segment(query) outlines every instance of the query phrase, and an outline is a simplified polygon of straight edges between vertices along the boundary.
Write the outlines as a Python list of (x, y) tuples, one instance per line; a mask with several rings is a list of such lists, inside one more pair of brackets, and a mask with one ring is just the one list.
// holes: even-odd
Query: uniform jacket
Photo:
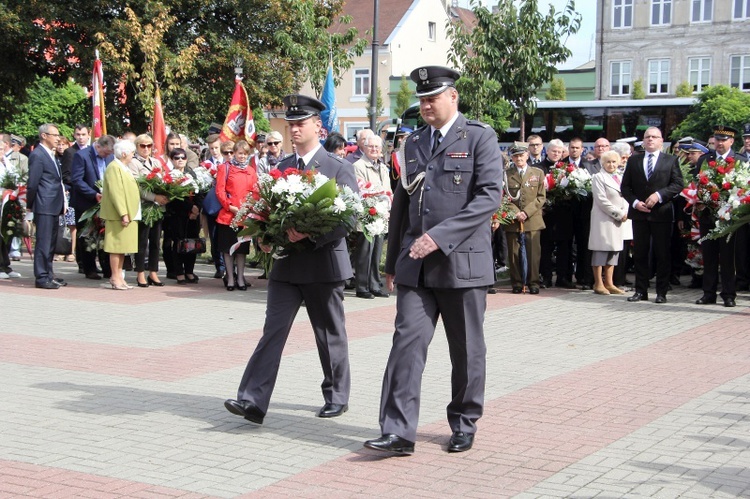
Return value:
[[(79, 216), (97, 203), (96, 196), (100, 191), (95, 187), (95, 183), (99, 180), (101, 180), (97, 163), (97, 156), (96, 149), (93, 145), (75, 152), (71, 166), (71, 204)], [(107, 166), (115, 158), (112, 154), (103, 159)]]
[[(645, 153), (639, 153), (631, 156), (628, 160), (621, 184), (621, 193), (629, 203), (629, 217), (635, 221), (670, 222), (674, 220), (672, 199), (683, 190), (683, 182), (682, 175), (677, 158), (672, 155), (661, 152), (658, 157), (651, 178), (647, 180), (643, 166)], [(652, 208), (650, 213), (645, 213), (633, 208), (633, 203), (637, 200), (645, 202), (648, 197), (656, 191), (661, 196), (662, 202), (657, 204)]]
[[(506, 188), (511, 198), (519, 197), (512, 202), (529, 217), (524, 223), (524, 232), (541, 230), (545, 228), (542, 212), (546, 199), (546, 192), (544, 182), (544, 173), (540, 168), (527, 166), (525, 174), (522, 178), (518, 168), (514, 165), (507, 170), (506, 175), (508, 184)], [(520, 232), (520, 222), (515, 222), (502, 227), (507, 232)]]
[[(716, 216), (708, 209), (700, 211), (699, 216), (700, 226), (705, 229), (708, 230), (715, 228), (716, 220)], [(698, 161), (695, 168), (695, 175), (707, 166), (705, 165), (710, 161), (715, 161), (717, 156), (716, 150), (710, 150), (709, 152), (701, 156)], [(726, 157), (732, 157), (737, 161), (746, 161), (748, 160), (744, 155), (737, 153), (730, 149)]]
[(12, 167), (16, 172), (23, 174), (28, 172), (28, 166), (29, 158), (23, 154), (16, 151), (13, 151), (5, 157), (5, 164), (6, 168)]
[(589, 250), (602, 251), (621, 251), (623, 247), (623, 226), (622, 217), (628, 213), (628, 203), (622, 196), (620, 190), (620, 183), (614, 179), (613, 175), (603, 170), (592, 176), (592, 184), (593, 206), (591, 213), (591, 225), (588, 244)]
[(27, 208), (36, 214), (57, 216), (63, 213), (65, 196), (60, 167), (43, 146), (39, 145), (32, 152), (29, 157), (29, 175), (27, 185)]
[[(395, 275), (395, 283), (413, 287), (420, 285), (420, 274), (423, 274), (423, 285), (428, 288), (465, 288), (491, 285), (495, 282), (491, 242), (491, 216), (499, 208), (502, 189), (502, 159), (494, 130), (481, 123), (468, 120), (460, 114), (434, 153), (430, 151), (430, 126), (424, 126), (407, 138), (402, 173), (410, 184), (420, 172), (426, 172), (422, 183), (410, 197), (400, 182), (396, 190), (390, 216), (389, 235), (385, 269), (386, 273)], [(439, 248), (425, 258), (414, 260), (408, 256), (413, 241), (425, 233), (429, 234)]]
[[(306, 247), (301, 250), (290, 250), (285, 257), (275, 260), (269, 278), (293, 284), (328, 283), (345, 281), (353, 276), (352, 269), (345, 239), (348, 231), (344, 226), (339, 226), (332, 231), (317, 238), (314, 242), (308, 239), (304, 240)], [(335, 178), (338, 185), (346, 185), (356, 192), (358, 191), (357, 184), (351, 164), (319, 147), (306, 169), (314, 169), (329, 178)], [(278, 163), (278, 169), (282, 172), (289, 168), (297, 168), (297, 155), (290, 155)]]

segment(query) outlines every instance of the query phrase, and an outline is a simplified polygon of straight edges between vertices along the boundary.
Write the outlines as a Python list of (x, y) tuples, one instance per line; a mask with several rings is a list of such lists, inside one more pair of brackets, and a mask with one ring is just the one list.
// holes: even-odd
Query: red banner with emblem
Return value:
[(96, 50), (96, 58), (94, 64), (92, 80), (92, 103), (93, 113), (92, 140), (107, 134), (106, 127), (105, 110), (103, 90), (103, 74), (102, 63)]
[(160, 159), (165, 153), (166, 131), (162, 106), (159, 89), (157, 86), (156, 91), (152, 127), (152, 134), (154, 145), (154, 155)]
[(252, 110), (249, 104), (246, 90), (240, 78), (236, 78), (236, 82), (234, 91), (227, 115), (220, 136), (222, 141), (255, 140), (256, 134)]

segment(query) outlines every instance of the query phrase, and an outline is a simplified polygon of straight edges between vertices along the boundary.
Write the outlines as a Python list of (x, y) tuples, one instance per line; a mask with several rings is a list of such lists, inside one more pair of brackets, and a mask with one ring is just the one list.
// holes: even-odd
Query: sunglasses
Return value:
[(226, 155), (232, 155), (234, 154), (233, 151), (221, 151), (221, 154)]
[(177, 155), (172, 158), (174, 160), (185, 160), (186, 158), (186, 156), (181, 155)]
[(281, 143), (277, 141), (275, 142), (267, 142), (267, 145), (272, 146), (278, 145)]
[(153, 144), (141, 144), (137, 147), (144, 148), (152, 148), (153, 146)]

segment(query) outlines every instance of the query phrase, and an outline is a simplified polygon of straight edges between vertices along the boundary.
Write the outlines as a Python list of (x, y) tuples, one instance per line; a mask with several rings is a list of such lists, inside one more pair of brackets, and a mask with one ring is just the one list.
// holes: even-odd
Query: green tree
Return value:
[[(744, 123), (750, 122), (750, 95), (735, 88), (724, 85), (717, 85), (705, 89), (698, 95), (698, 100), (686, 118), (674, 130), (670, 138), (674, 140), (688, 136), (704, 138), (709, 136), (714, 126), (718, 124), (728, 125), (741, 130)], [(735, 141), (735, 148), (741, 147), (740, 141)]]
[(633, 82), (632, 89), (632, 98), (636, 100), (644, 99), (646, 97), (642, 79), (638, 79)]
[(569, 0), (563, 10), (558, 13), (552, 5), (544, 16), (539, 10), (538, 0), (522, 0), (519, 7), (515, 0), (501, 0), (493, 12), (471, 0), (472, 10), (477, 20), (472, 30), (459, 23), (446, 25), (452, 41), (449, 58), (452, 64), (463, 69), (464, 77), (473, 82), (467, 85), (467, 91), (474, 92), (476, 96), (461, 96), (478, 103), (496, 102), (502, 97), (510, 103), (521, 122), (521, 139), (525, 139), (525, 114), (533, 114), (536, 108), (534, 97), (541, 86), (552, 79), (556, 72), (556, 66), (568, 59), (572, 53), (566, 46), (567, 37), (577, 32), (580, 26), (581, 15), (575, 11), (574, 0)]
[(38, 137), (38, 127), (45, 123), (53, 123), (59, 126), (60, 135), (72, 138), (75, 125), (79, 123), (90, 123), (91, 119), (90, 101), (82, 87), (70, 81), (60, 88), (56, 87), (50, 78), (38, 78), (28, 87), (24, 102), (18, 107), (17, 111), (7, 124), (5, 130), (10, 133), (25, 137), (32, 144)]
[[(375, 119), (377, 119), (384, 114), (384, 107), (382, 95), (381, 91), (379, 86), (376, 86), (376, 101), (375, 112), (376, 114)], [(369, 94), (366, 100), (366, 106), (368, 121), (371, 121), (372, 115), (370, 107), (371, 105), (371, 99)]]
[(560, 77), (554, 77), (551, 82), (549, 89), (545, 93), (545, 97), (547, 100), (562, 101), (566, 100), (566, 89), (564, 80)]
[(399, 90), (396, 96), (396, 105), (394, 109), (394, 114), (399, 118), (403, 113), (411, 104), (414, 94), (408, 83), (406, 76), (402, 74)]
[(676, 97), (691, 97), (693, 93), (693, 87), (688, 81), (684, 81), (678, 85), (675, 91)]
[[(51, 3), (38, 0), (6, 0), (6, 13), (0, 14), (0, 24), (4, 37), (0, 45), (14, 55), (21, 82), (17, 87), (24, 87), (28, 75), (49, 75), (58, 86), (71, 77), (86, 86), (90, 80), (95, 48), (100, 50), (107, 85), (106, 102), (108, 131), (119, 134), (128, 122), (132, 131), (143, 132), (151, 120), (155, 85), (160, 87), (166, 122), (176, 131), (203, 134), (211, 122), (223, 122), (234, 84), (234, 59), (244, 59), (245, 83), (252, 106), (280, 104), (282, 96), (297, 90), (308, 77), (315, 87), (319, 74), (324, 75), (330, 58), (338, 76), (352, 63), (350, 56), (366, 43), (357, 39), (357, 30), (347, 26), (348, 19), (340, 16), (344, 0), (127, 0), (123, 2), (60, 0)], [(0, 95), (19, 95), (6, 77), (8, 66), (3, 67), (5, 74), (0, 76)], [(9, 98), (3, 97), (0, 106), (0, 122), (7, 114)]]

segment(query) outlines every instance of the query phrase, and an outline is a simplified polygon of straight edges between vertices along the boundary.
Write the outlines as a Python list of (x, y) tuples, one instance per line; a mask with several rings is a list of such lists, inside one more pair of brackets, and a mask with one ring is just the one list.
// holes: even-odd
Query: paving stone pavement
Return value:
[(208, 266), (199, 265), (200, 284), (114, 291), (77, 273), (75, 263), (55, 262), (55, 268), (70, 286), (54, 291), (34, 289), (30, 260), (13, 265), (25, 277), (0, 282), (0, 497), (371, 497), (375, 496), (554, 497), (750, 497), (750, 293), (740, 293), (737, 309), (692, 304), (701, 293), (679, 286), (669, 296), (669, 304), (627, 303), (624, 296), (597, 296), (590, 292), (551, 289), (536, 296), (511, 294), (508, 285), (489, 297), (485, 328), (488, 349), (486, 405), (473, 450), (456, 455), (444, 452), (450, 433), (444, 416), (450, 393), (449, 357), (441, 325), (432, 343), (423, 381), (423, 397), (415, 455), (390, 459), (362, 447), (363, 441), (380, 434), (377, 421), (381, 381), (393, 331), (396, 298), (362, 300), (347, 291), (346, 306), (353, 384), (349, 413), (335, 419), (319, 419), (321, 373), (313, 336), (303, 308), (287, 344), (271, 406), (262, 427), (250, 424), (224, 410), (223, 399), (234, 397), (243, 368), (259, 337), (264, 317), (266, 281), (257, 280), (258, 271), (248, 270), (252, 287), (246, 292), (227, 293)]

